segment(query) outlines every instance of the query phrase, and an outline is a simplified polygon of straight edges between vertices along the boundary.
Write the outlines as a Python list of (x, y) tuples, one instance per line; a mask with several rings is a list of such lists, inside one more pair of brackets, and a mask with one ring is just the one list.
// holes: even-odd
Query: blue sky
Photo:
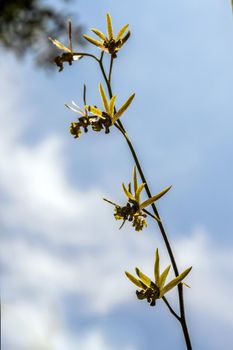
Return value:
[[(160, 349), (185, 349), (179, 326), (160, 302), (154, 309), (136, 299), (133, 286), (124, 277), (123, 270), (133, 271), (136, 265), (151, 276), (155, 248), (159, 246), (164, 266), (168, 260), (156, 226), (152, 221), (144, 232), (137, 234), (127, 224), (120, 232), (112, 214), (112, 208), (102, 201), (103, 196), (122, 203), (121, 182), (130, 180), (133, 163), (126, 146), (117, 131), (113, 130), (109, 135), (89, 133), (75, 141), (68, 133), (69, 123), (75, 119), (75, 114), (65, 108), (64, 103), (76, 102), (81, 104), (83, 82), (87, 84), (88, 102), (99, 105), (98, 86), (101, 77), (94, 62), (83, 59), (71, 67), (66, 66), (64, 72), (51, 74), (36, 70), (30, 60), (18, 61), (4, 52), (0, 59), (1, 67), (0, 194), (1, 252), (4, 350), (46, 349), (65, 350), (145, 350), (156, 345)], [(122, 119), (134, 142), (150, 185), (154, 193), (171, 184), (173, 188), (166, 197), (159, 202), (159, 209), (174, 247), (180, 269), (193, 265), (193, 269), (188, 279), (191, 289), (185, 292), (188, 318), (194, 349), (203, 350), (231, 349), (232, 345), (233, 317), (231, 297), (233, 292), (232, 183), (232, 139), (233, 25), (230, 3), (216, 0), (193, 1), (148, 1), (138, 5), (133, 1), (97, 1), (79, 0), (76, 6), (87, 31), (90, 26), (105, 30), (105, 12), (111, 13), (115, 30), (125, 23), (130, 23), (132, 36), (118, 56), (113, 71), (113, 90), (118, 96), (117, 107), (133, 92), (137, 92), (135, 100)], [(170, 300), (176, 308), (176, 295), (171, 292)], [(98, 51), (88, 46), (87, 50)]]

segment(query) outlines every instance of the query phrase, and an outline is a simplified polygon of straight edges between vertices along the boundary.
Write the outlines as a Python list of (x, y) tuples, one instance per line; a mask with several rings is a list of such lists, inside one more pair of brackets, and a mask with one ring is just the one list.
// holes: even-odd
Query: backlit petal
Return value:
[(144, 202), (140, 205), (140, 209), (144, 209), (146, 207), (150, 205), (159, 199), (163, 196), (169, 191), (172, 186), (169, 186), (158, 194), (150, 198)]
[(110, 110), (107, 98), (105, 92), (101, 83), (99, 85), (99, 90), (101, 97), (103, 105), (107, 114), (110, 114)]
[(98, 37), (104, 41), (106, 40), (106, 38), (104, 34), (105, 33), (103, 33), (99, 30), (95, 28), (92, 28), (91, 31), (93, 32), (98, 36), (100, 36)]
[(135, 96), (135, 94), (132, 94), (122, 106), (114, 116), (112, 119), (112, 123), (114, 124), (121, 116), (127, 109), (129, 107)]
[(64, 46), (61, 42), (56, 39), (52, 39), (51, 37), (47, 38), (58, 48), (61, 50), (71, 53), (72, 52), (68, 47)]
[(117, 35), (115, 40), (117, 41), (122, 38), (122, 37), (124, 34), (126, 30), (129, 26), (129, 24), (127, 24), (123, 26), (119, 31)]
[(106, 14), (107, 30), (109, 39), (112, 39), (113, 37), (113, 33), (112, 22), (111, 17), (109, 13)]
[(95, 45), (99, 47), (100, 48), (102, 48), (102, 43), (97, 40), (94, 39), (89, 36), (84, 34), (83, 36), (86, 40)]

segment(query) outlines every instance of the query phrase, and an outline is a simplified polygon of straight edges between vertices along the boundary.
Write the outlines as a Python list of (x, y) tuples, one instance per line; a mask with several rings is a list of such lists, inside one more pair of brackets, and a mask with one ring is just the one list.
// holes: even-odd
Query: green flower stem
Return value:
[(144, 208), (144, 209), (141, 210), (147, 214), (147, 215), (156, 220), (157, 220), (155, 215), (154, 215), (148, 211), (148, 210)]
[(168, 301), (165, 297), (162, 297), (163, 300), (167, 306), (170, 312), (180, 321), (180, 317), (174, 310), (171, 306)]
[[(178, 290), (179, 304), (180, 312), (180, 316), (176, 317), (175, 312), (171, 309), (169, 304), (169, 309), (172, 313), (179, 321), (181, 325), (183, 332), (186, 344), (187, 350), (192, 350), (192, 346), (186, 321), (185, 312), (183, 291), (183, 287), (181, 283), (177, 285)], [(142, 169), (137, 155), (132, 143), (122, 123), (119, 119), (115, 125), (124, 137), (128, 145), (134, 160), (142, 181), (145, 185), (145, 189), (149, 198), (153, 197), (152, 196), (148, 185)], [(175, 275), (178, 276), (179, 272), (169, 240), (155, 204), (154, 203), (151, 205), (155, 215), (161, 220), (159, 221), (156, 220), (167, 249), (172, 265)], [(103, 64), (103, 51), (99, 61), (100, 68), (102, 73), (108, 90), (109, 95), (110, 99), (113, 95), (110, 81), (106, 74)], [(112, 73), (112, 69), (113, 61), (110, 65)], [(111, 78), (111, 74), (109, 74), (110, 80)], [(164, 300), (167, 305), (166, 301)]]
[(181, 322), (181, 317), (177, 315), (177, 313), (173, 310), (168, 301), (166, 298), (166, 297), (163, 296), (162, 298), (165, 303), (170, 311), (173, 315), (176, 319), (177, 318), (178, 321)]
[(87, 53), (78, 52), (74, 52), (71, 54), (85, 57), (90, 57), (94, 59), (99, 63), (99, 60), (95, 55)]
[(111, 79), (113, 64), (113, 60), (114, 60), (113, 56), (111, 56), (110, 65), (109, 73), (108, 78), (108, 82), (111, 87)]

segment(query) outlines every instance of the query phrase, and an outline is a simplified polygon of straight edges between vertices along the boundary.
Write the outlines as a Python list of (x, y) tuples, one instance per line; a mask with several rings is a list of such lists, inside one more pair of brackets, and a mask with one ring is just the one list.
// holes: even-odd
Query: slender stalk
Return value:
[[(113, 96), (111, 86), (111, 84), (110, 84), (107, 76), (103, 65), (103, 61), (104, 51), (102, 51), (100, 59), (98, 60), (101, 71), (103, 76), (106, 83), (107, 89), (108, 89), (109, 97), (111, 98)], [(110, 77), (110, 74), (109, 75)]]
[(163, 296), (162, 298), (165, 303), (170, 311), (173, 315), (176, 319), (177, 317), (177, 319), (180, 323), (181, 317), (177, 315), (177, 313), (173, 310), (168, 301), (166, 298), (166, 297)]
[(73, 55), (82, 56), (86, 57), (90, 57), (94, 59), (99, 63), (99, 60), (95, 55), (87, 53), (77, 52), (73, 52)]
[[(173, 309), (171, 309), (169, 304), (169, 309), (172, 313), (179, 321), (181, 325), (183, 332), (186, 344), (187, 349), (192, 350), (192, 347), (187, 325), (186, 321), (185, 312), (183, 292), (183, 287), (181, 283), (177, 286), (178, 288), (178, 296), (179, 300), (180, 316), (175, 313)], [(115, 125), (124, 137), (128, 145), (132, 155), (141, 178), (143, 183), (145, 183), (145, 189), (149, 198), (152, 197), (150, 189), (147, 182), (134, 147), (121, 121), (119, 119)], [(160, 221), (156, 220), (158, 225), (171, 261), (174, 272), (177, 277), (179, 272), (169, 240), (161, 219), (158, 211), (154, 203), (151, 205), (155, 215), (160, 219)], [(103, 52), (99, 61), (100, 68), (102, 73), (108, 90), (109, 95), (110, 99), (113, 95), (109, 79), (106, 74), (103, 64)], [(111, 61), (110, 68), (112, 73), (113, 59)], [(109, 76), (111, 80), (111, 74), (109, 71)], [(167, 305), (166, 300), (163, 299)]]
[(110, 86), (111, 84), (111, 79), (113, 64), (113, 60), (114, 60), (113, 56), (111, 56), (110, 65), (109, 73), (108, 78), (108, 82)]
[(180, 317), (174, 310), (171, 306), (167, 299), (163, 296), (162, 299), (168, 308), (169, 310), (176, 319), (180, 321)]
[(151, 213), (146, 209), (144, 208), (142, 211), (146, 213), (147, 215), (156, 220), (157, 220), (157, 217)]

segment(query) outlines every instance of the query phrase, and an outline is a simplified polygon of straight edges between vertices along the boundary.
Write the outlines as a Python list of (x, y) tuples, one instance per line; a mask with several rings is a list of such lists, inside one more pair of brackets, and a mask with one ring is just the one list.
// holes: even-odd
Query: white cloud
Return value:
[[(75, 256), (64, 256), (62, 252), (58, 254), (44, 246), (39, 247), (21, 239), (13, 241), (7, 239), (3, 242), (1, 255), (7, 272), (6, 276), (2, 276), (4, 309), (3, 318), (5, 326), (5, 337), (11, 338), (12, 329), (16, 329), (15, 338), (22, 346), (22, 350), (29, 348), (35, 340), (44, 344), (51, 343), (51, 349), (62, 350), (66, 348), (75, 349), (72, 344), (80, 344), (79, 349), (110, 349), (105, 343), (104, 337), (97, 329), (87, 328), (85, 337), (78, 338), (73, 340), (74, 334), (69, 334), (63, 319), (64, 306), (62, 300), (72, 297), (73, 303), (72, 308), (77, 310), (77, 317), (80, 312), (91, 315), (109, 313), (116, 307), (122, 307), (125, 303), (137, 302), (134, 295), (133, 288), (123, 276), (122, 271), (126, 266), (130, 271), (133, 266), (138, 265), (151, 274), (153, 257), (149, 247), (140, 247), (140, 244), (131, 246), (132, 241), (114, 237), (114, 245), (108, 239), (106, 234), (106, 243), (96, 241), (92, 250), (88, 245), (80, 252), (77, 245)], [(209, 332), (208, 324), (202, 322), (202, 315), (208, 318), (213, 322), (221, 321), (233, 328), (232, 310), (229, 304), (233, 290), (228, 278), (233, 274), (232, 250), (222, 250), (211, 248), (207, 233), (199, 229), (193, 232), (189, 239), (183, 239), (177, 242), (176, 248), (180, 253), (179, 265), (183, 268), (193, 264), (193, 269), (188, 282), (192, 287), (185, 292), (189, 316), (194, 320), (199, 319), (199, 323)], [(57, 329), (53, 332), (53, 323), (58, 321)], [(86, 346), (91, 344), (96, 344), (91, 347)], [(111, 349), (115, 349), (113, 343)]]
[[(61, 315), (57, 311), (57, 307), (53, 309), (49, 303), (31, 303), (27, 301), (23, 302), (12, 303), (11, 305), (4, 305), (2, 314), (4, 322), (3, 331), (3, 344), (6, 345), (6, 349), (17, 350), (27, 350), (31, 349), (36, 350), (88, 350), (109, 350), (109, 345), (113, 350), (117, 350), (114, 345), (110, 345), (104, 334), (102, 330), (97, 327), (93, 327), (83, 332), (78, 331), (74, 333), (70, 332), (63, 323)], [(127, 346), (122, 348), (122, 350), (133, 350), (133, 348)]]
[(177, 243), (177, 252), (180, 251), (180, 262), (182, 266), (189, 264), (193, 266), (193, 268), (190, 279), (192, 288), (186, 293), (188, 298), (190, 308), (195, 312), (206, 314), (210, 317), (220, 320), (226, 323), (233, 329), (233, 311), (231, 300), (233, 293), (233, 284), (231, 283), (233, 272), (233, 251), (232, 247), (225, 248), (221, 247), (215, 247), (210, 239), (211, 235), (202, 228), (196, 228), (193, 233), (192, 236)]
[[(88, 329), (85, 335), (76, 337), (67, 330), (62, 316), (57, 314), (59, 307), (64, 307), (61, 300), (77, 294), (77, 303), (84, 296), (88, 302), (88, 308), (83, 307), (82, 312), (107, 312), (115, 305), (122, 302), (127, 294), (127, 284), (118, 266), (129, 260), (128, 255), (128, 244), (122, 252), (122, 232), (117, 237), (116, 242), (112, 246), (113, 232), (108, 230), (113, 221), (111, 215), (105, 218), (112, 211), (102, 200), (102, 194), (97, 190), (85, 193), (69, 186), (62, 149), (64, 143), (55, 135), (33, 145), (29, 145), (21, 138), (30, 116), (26, 114), (22, 115), (22, 110), (16, 107), (20, 102), (21, 97), (11, 82), (11, 72), (7, 71), (2, 92), (11, 91), (10, 102), (2, 95), (1, 114), (1, 124), (5, 127), (0, 129), (0, 190), (3, 195), (0, 208), (2, 230), (1, 245), (1, 264), (4, 268), (2, 276), (2, 289), (4, 329), (4, 340), (7, 348), (12, 349), (78, 349), (88, 349), (97, 350), (114, 349), (114, 345), (107, 344), (103, 334), (97, 329)], [(59, 329), (52, 333), (54, 327)], [(59, 325), (55, 324), (59, 318)]]

